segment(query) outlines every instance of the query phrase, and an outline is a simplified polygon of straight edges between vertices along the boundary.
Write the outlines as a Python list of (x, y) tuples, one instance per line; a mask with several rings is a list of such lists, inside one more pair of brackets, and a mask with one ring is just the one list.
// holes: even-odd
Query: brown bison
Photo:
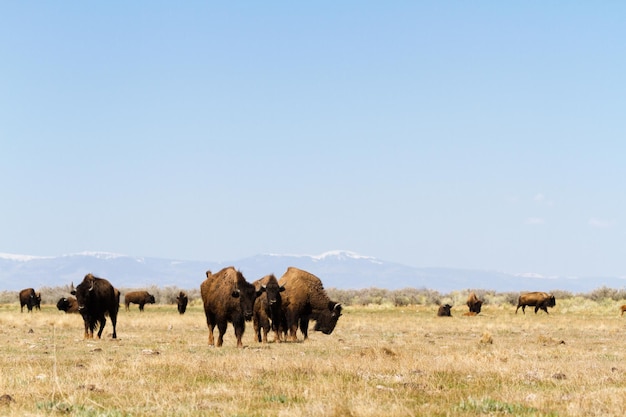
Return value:
[(623, 315), (626, 310), (626, 304), (624, 306), (623, 304), (620, 308), (621, 314), (623, 317)]
[[(208, 345), (221, 347), (223, 343), (223, 336), (226, 331), (228, 322), (232, 322), (237, 340), (237, 348), (243, 348), (242, 339), (245, 328), (245, 320), (252, 320), (254, 301), (264, 289), (257, 291), (251, 283), (247, 282), (242, 273), (231, 266), (223, 269), (215, 274), (207, 273), (207, 277), (202, 283), (200, 287), (209, 333)], [(218, 326), (219, 334), (217, 343), (214, 342), (214, 327)]]
[(467, 304), (470, 313), (475, 313), (475, 315), (479, 314), (481, 311), (481, 309), (483, 302), (482, 300), (479, 300), (475, 293), (471, 291), (468, 297)]
[(93, 333), (98, 323), (101, 325), (96, 336), (100, 339), (106, 323), (105, 315), (109, 314), (113, 329), (112, 338), (116, 339), (116, 330), (117, 316), (119, 308), (119, 292), (111, 284), (108, 280), (96, 277), (91, 274), (87, 274), (79, 285), (75, 289), (72, 282), (71, 291), (72, 295), (76, 296), (79, 311), (83, 318), (85, 331), (84, 338), (93, 338)]
[(78, 304), (76, 298), (72, 297), (63, 297), (58, 300), (57, 305), (58, 310), (63, 311), (66, 313), (78, 313)]
[(518, 300), (518, 305), (515, 313), (517, 314), (518, 309), (521, 307), (524, 314), (525, 314), (525, 306), (535, 306), (535, 315), (540, 308), (548, 314), (547, 307), (554, 307), (556, 303), (554, 295), (543, 292), (530, 292), (528, 293), (521, 294)]
[(287, 330), (291, 341), (297, 341), (296, 333), (299, 326), (305, 340), (308, 338), (308, 329), (309, 319), (316, 320), (314, 330), (330, 335), (334, 329), (341, 314), (342, 308), (341, 304), (330, 300), (323, 287), (321, 280), (313, 274), (294, 267), (289, 267), (278, 283), (285, 288), (282, 298), (283, 308), (286, 324), (283, 330), (286, 334)]
[(28, 312), (32, 312), (32, 309), (35, 308), (40, 310), (41, 294), (37, 292), (32, 288), (28, 288), (20, 291), (19, 296), (20, 304), (22, 313), (25, 305)]
[(176, 298), (177, 305), (177, 309), (179, 313), (181, 315), (185, 313), (188, 302), (188, 297), (185, 292), (181, 291), (180, 291), (179, 295)]
[[(266, 294), (257, 297), (254, 304), (253, 317), (253, 325), (258, 342), (267, 343), (267, 334), (271, 328), (275, 334), (274, 342), (280, 342), (280, 328), (284, 326), (283, 321), (282, 302), (281, 293), (286, 289), (279, 285), (275, 276), (272, 274), (258, 280), (253, 283), (257, 291), (264, 287)], [(260, 334), (263, 329), (263, 335)]]
[(124, 298), (125, 302), (125, 310), (129, 312), (129, 306), (131, 303), (139, 305), (139, 310), (142, 311), (144, 310), (144, 304), (155, 304), (155, 297), (146, 291), (132, 291), (127, 293), (126, 293)]
[(437, 316), (440, 317), (451, 317), (451, 310), (452, 306), (450, 304), (447, 304), (439, 306), (437, 313)]

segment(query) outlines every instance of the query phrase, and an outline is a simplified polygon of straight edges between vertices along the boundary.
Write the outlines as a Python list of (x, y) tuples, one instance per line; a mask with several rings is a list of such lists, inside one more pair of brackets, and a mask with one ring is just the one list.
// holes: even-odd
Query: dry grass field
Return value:
[(0, 415), (137, 416), (443, 416), (504, 415), (539, 416), (614, 416), (626, 414), (626, 317), (619, 317), (617, 302), (599, 303), (576, 298), (559, 302), (549, 313), (514, 315), (514, 306), (485, 306), (480, 317), (462, 317), (465, 308), (453, 308), (453, 318), (436, 318), (434, 306), (402, 307), (347, 307), (332, 336), (312, 332), (308, 342), (259, 344), (253, 339), (252, 324), (247, 324), (243, 349), (237, 349), (233, 331), (230, 325), (222, 348), (208, 348), (206, 322), (200, 305), (192, 305), (184, 316), (177, 315), (175, 306), (147, 305), (145, 313), (119, 311), (118, 340), (112, 340), (108, 323), (102, 340), (84, 340), (81, 316), (64, 314), (48, 304), (37, 312), (20, 314), (18, 304), (0, 305)]

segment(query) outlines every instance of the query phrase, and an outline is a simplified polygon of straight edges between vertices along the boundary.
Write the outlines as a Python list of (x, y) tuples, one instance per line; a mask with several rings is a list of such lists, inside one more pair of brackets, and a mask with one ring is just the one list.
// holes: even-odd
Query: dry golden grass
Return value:
[(222, 348), (208, 348), (205, 318), (200, 306), (193, 305), (184, 316), (178, 316), (174, 306), (148, 305), (144, 313), (119, 311), (118, 340), (110, 339), (111, 328), (108, 323), (102, 340), (83, 340), (82, 319), (77, 315), (65, 315), (52, 306), (43, 306), (40, 312), (20, 314), (18, 305), (0, 305), (0, 415), (141, 416), (433, 416), (507, 415), (614, 416), (626, 413), (626, 339), (626, 317), (619, 317), (619, 303), (596, 303), (578, 299), (558, 301), (551, 314), (514, 314), (514, 306), (486, 306), (479, 317), (461, 317), (461, 307), (449, 318), (435, 318), (436, 307), (347, 307), (333, 334), (328, 336), (313, 332), (307, 342), (260, 345), (254, 341), (251, 323), (247, 325), (243, 349), (237, 349), (233, 330), (230, 325)]

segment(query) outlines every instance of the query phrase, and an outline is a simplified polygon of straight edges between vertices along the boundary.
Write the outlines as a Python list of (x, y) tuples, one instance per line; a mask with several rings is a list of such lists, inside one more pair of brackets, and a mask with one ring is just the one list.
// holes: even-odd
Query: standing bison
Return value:
[[(253, 325), (258, 342), (267, 343), (267, 335), (270, 329), (274, 331), (275, 335), (274, 342), (280, 342), (280, 329), (283, 324), (282, 300), (281, 295), (285, 288), (279, 285), (275, 276), (272, 274), (255, 281), (253, 284), (257, 290), (264, 289), (266, 294), (257, 297), (254, 304), (253, 319)], [(262, 329), (263, 335), (260, 334)]]
[(63, 297), (58, 300), (57, 305), (58, 310), (63, 311), (66, 313), (77, 313), (79, 312), (78, 308), (78, 304), (76, 298), (72, 297), (67, 298)]
[(466, 303), (469, 309), (469, 313), (475, 313), (474, 315), (480, 314), (483, 301), (479, 300), (475, 293), (473, 291), (469, 294), (468, 298), (467, 303)]
[[(237, 340), (237, 348), (243, 348), (242, 339), (245, 328), (245, 320), (252, 320), (254, 302), (257, 297), (263, 291), (262, 287), (258, 292), (251, 283), (247, 282), (241, 272), (232, 267), (227, 267), (214, 274), (206, 273), (207, 277), (202, 283), (200, 288), (209, 332), (208, 345), (221, 347), (223, 343), (223, 336), (226, 331), (228, 322), (232, 322)], [(219, 332), (217, 343), (214, 342), (214, 329), (217, 325)]]
[(127, 293), (126, 293), (124, 298), (125, 302), (125, 310), (129, 312), (129, 306), (131, 303), (139, 305), (139, 310), (142, 311), (144, 310), (144, 304), (155, 304), (155, 297), (146, 291), (132, 291)]
[(285, 332), (289, 331), (289, 337), (292, 342), (297, 340), (296, 332), (299, 326), (305, 340), (308, 338), (308, 329), (309, 319), (316, 320), (314, 330), (330, 335), (334, 329), (341, 314), (342, 308), (341, 304), (331, 301), (327, 295), (319, 278), (312, 274), (294, 267), (289, 267), (278, 283), (285, 288), (282, 298), (283, 307), (286, 323)]
[(179, 313), (181, 315), (185, 313), (188, 302), (188, 297), (185, 292), (181, 291), (180, 291), (179, 295), (176, 298), (177, 305), (177, 309)]
[(551, 294), (543, 292), (530, 292), (528, 293), (521, 294), (518, 300), (518, 305), (515, 312), (517, 314), (518, 309), (521, 307), (524, 314), (525, 314), (525, 306), (535, 306), (535, 315), (540, 308), (548, 314), (547, 307), (555, 307), (555, 297)]
[(32, 288), (28, 288), (20, 291), (19, 296), (21, 311), (22, 313), (25, 305), (28, 312), (32, 312), (32, 308), (40, 309), (41, 294), (37, 292)]
[(84, 338), (93, 338), (93, 333), (98, 323), (101, 325), (96, 336), (100, 339), (106, 323), (105, 314), (109, 315), (113, 329), (112, 338), (116, 339), (116, 330), (117, 316), (119, 308), (119, 292), (111, 284), (108, 280), (96, 277), (91, 274), (87, 274), (82, 281), (76, 288), (72, 287), (71, 293), (76, 296), (78, 306), (78, 310), (83, 317), (85, 330)]

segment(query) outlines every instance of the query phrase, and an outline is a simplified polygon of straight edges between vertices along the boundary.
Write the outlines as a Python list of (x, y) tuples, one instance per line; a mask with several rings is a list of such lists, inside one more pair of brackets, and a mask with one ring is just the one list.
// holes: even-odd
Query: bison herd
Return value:
[[(308, 338), (309, 321), (315, 321), (314, 330), (327, 334), (332, 333), (342, 312), (342, 305), (329, 299), (320, 279), (307, 271), (290, 266), (279, 280), (272, 274), (250, 283), (241, 272), (231, 266), (214, 273), (206, 270), (206, 277), (199, 287), (208, 329), (208, 345), (221, 347), (229, 322), (233, 326), (236, 338), (237, 347), (243, 347), (242, 339), (246, 321), (252, 321), (256, 340), (261, 343), (267, 343), (270, 330), (274, 335), (274, 342), (296, 341), (298, 328), (304, 339)], [(57, 308), (68, 313), (78, 313), (83, 317), (85, 338), (93, 338), (97, 329), (96, 338), (100, 338), (109, 316), (112, 328), (112, 338), (117, 338), (116, 328), (121, 294), (108, 280), (87, 274), (77, 286), (71, 285), (70, 292), (74, 297), (62, 297), (57, 304)], [(554, 295), (542, 292), (531, 292), (520, 294), (515, 314), (521, 308), (524, 315), (526, 306), (548, 313), (548, 307), (554, 307), (556, 303)], [(127, 312), (132, 304), (137, 304), (142, 312), (145, 304), (155, 304), (155, 297), (146, 291), (132, 291), (125, 294), (124, 302)], [(25, 305), (30, 313), (33, 308), (40, 309), (41, 294), (31, 288), (20, 291), (19, 298), (22, 313)], [(468, 310), (464, 315), (472, 316), (480, 314), (483, 302), (471, 291), (466, 303)], [(181, 290), (176, 298), (178, 313), (184, 315), (188, 302), (188, 296)], [(438, 306), (437, 316), (451, 316), (452, 305), (446, 304)], [(215, 326), (218, 330), (217, 341), (214, 334)], [(621, 311), (626, 311), (626, 306), (622, 306)]]
[[(343, 310), (341, 304), (330, 300), (319, 278), (312, 274), (291, 266), (279, 280), (272, 274), (251, 283), (246, 280), (242, 273), (231, 266), (214, 273), (206, 270), (206, 278), (199, 286), (208, 329), (208, 345), (221, 347), (228, 323), (232, 323), (239, 348), (243, 347), (242, 339), (246, 321), (252, 321), (258, 342), (267, 342), (267, 335), (271, 329), (274, 333), (274, 342), (297, 341), (296, 333), (299, 328), (306, 341), (310, 320), (315, 321), (314, 330), (331, 335)], [(116, 327), (120, 303), (120, 292), (106, 279), (87, 274), (75, 288), (72, 282), (70, 289), (71, 297), (64, 297), (58, 300), (56, 308), (67, 313), (79, 313), (84, 321), (84, 338), (89, 339), (96, 337), (101, 338), (108, 316), (112, 329), (112, 338), (117, 339)], [(146, 291), (132, 291), (125, 294), (124, 302), (127, 312), (132, 304), (137, 304), (142, 312), (145, 304), (155, 304), (155, 297)], [(34, 308), (40, 309), (41, 295), (31, 288), (21, 291), (19, 295), (22, 312), (25, 305), (29, 312)], [(184, 315), (188, 302), (188, 296), (181, 290), (176, 298), (178, 313)], [(214, 335), (215, 326), (218, 330), (217, 341)]]
[[(525, 306), (535, 307), (535, 315), (540, 309), (548, 313), (547, 307), (554, 307), (556, 304), (554, 295), (543, 292), (530, 292), (521, 294), (518, 299), (518, 304), (515, 312), (516, 314), (520, 307), (525, 315)], [(470, 310), (462, 315), (473, 316), (478, 315), (481, 311), (483, 301), (479, 299), (474, 292), (470, 292), (466, 305)], [(451, 310), (452, 306), (448, 304), (438, 306), (437, 316), (444, 317), (451, 316)], [(623, 306), (622, 315), (624, 310), (626, 310), (626, 306)]]

